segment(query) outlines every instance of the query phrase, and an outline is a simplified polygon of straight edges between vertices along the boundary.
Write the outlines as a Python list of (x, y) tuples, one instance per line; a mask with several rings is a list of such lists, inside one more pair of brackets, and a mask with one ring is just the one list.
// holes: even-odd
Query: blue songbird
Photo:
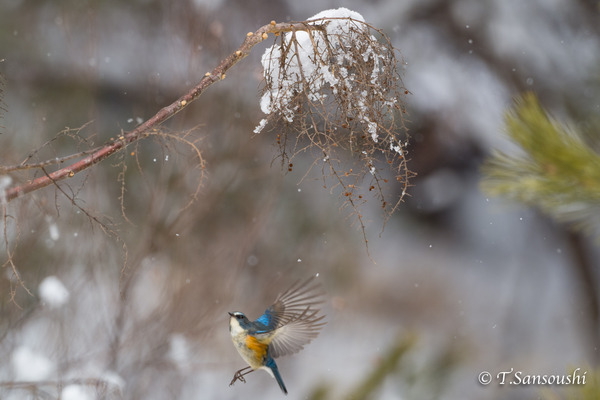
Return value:
[(255, 321), (251, 321), (241, 312), (230, 312), (229, 328), (233, 343), (241, 356), (249, 365), (235, 373), (230, 386), (239, 380), (245, 383), (245, 375), (258, 369), (263, 369), (276, 379), (282, 391), (287, 395), (287, 390), (276, 365), (275, 358), (296, 353), (318, 335), (325, 322), (322, 322), (324, 315), (319, 316), (320, 309), (315, 307), (323, 303), (322, 294), (319, 290), (320, 286), (313, 276), (307, 280), (298, 282), (282, 293), (278, 295), (274, 303)]

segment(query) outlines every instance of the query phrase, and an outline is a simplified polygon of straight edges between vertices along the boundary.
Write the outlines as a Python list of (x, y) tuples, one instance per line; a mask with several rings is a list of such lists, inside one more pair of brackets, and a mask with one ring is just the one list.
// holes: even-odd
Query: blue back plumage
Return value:
[(273, 317), (271, 307), (266, 310), (264, 314), (254, 321), (257, 333), (263, 333), (267, 332), (276, 328), (276, 321)]

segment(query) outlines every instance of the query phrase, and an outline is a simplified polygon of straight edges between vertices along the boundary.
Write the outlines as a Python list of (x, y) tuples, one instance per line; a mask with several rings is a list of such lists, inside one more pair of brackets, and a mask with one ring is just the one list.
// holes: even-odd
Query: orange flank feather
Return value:
[(265, 343), (261, 343), (256, 337), (249, 335), (246, 338), (246, 345), (255, 355), (258, 360), (262, 360), (266, 355), (268, 346), (269, 345)]

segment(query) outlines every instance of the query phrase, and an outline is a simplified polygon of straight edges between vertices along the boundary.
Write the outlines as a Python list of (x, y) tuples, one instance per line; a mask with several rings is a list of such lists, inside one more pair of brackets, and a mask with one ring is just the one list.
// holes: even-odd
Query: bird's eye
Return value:
[(236, 317), (239, 321), (240, 320), (242, 319), (242, 315), (236, 315)]

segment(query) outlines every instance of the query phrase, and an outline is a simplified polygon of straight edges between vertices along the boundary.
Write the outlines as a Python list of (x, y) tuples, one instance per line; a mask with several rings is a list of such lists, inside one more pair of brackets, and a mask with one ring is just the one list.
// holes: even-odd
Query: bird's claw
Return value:
[(239, 380), (240, 381), (243, 383), (246, 383), (246, 381), (242, 374), (241, 375), (241, 371), (237, 371), (234, 375), (233, 379), (232, 380), (229, 385), (230, 386), (234, 385), (235, 382)]

